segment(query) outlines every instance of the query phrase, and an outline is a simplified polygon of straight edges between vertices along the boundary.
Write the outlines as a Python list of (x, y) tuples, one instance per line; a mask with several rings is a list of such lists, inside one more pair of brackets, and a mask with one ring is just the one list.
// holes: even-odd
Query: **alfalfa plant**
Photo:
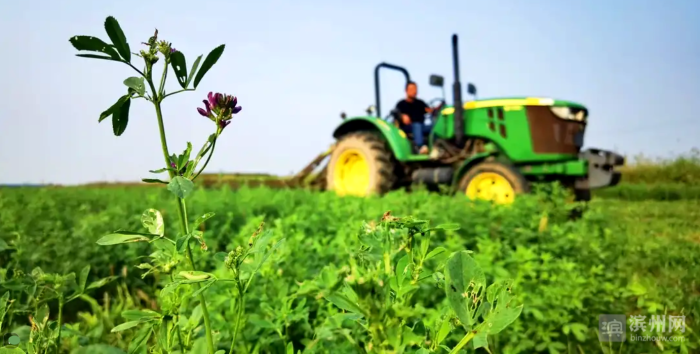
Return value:
[[(190, 296), (198, 300), (198, 308), (204, 321), (207, 353), (215, 354), (214, 331), (212, 327), (205, 297), (205, 290), (218, 280), (213, 274), (196, 270), (191, 244), (196, 241), (204, 252), (207, 248), (202, 232), (196, 229), (215, 214), (206, 212), (191, 223), (187, 213), (186, 199), (192, 194), (195, 186), (193, 182), (206, 167), (215, 149), (217, 140), (235, 115), (241, 111), (236, 96), (210, 92), (204, 101), (204, 107), (197, 108), (198, 113), (212, 121), (214, 133), (210, 135), (197, 154), (192, 158), (192, 144), (188, 142), (183, 154), (170, 154), (166, 138), (162, 106), (165, 99), (178, 93), (195, 90), (205, 76), (222, 55), (225, 45), (221, 45), (212, 50), (202, 62), (202, 54), (195, 59), (189, 71), (184, 53), (174, 48), (170, 42), (159, 39), (157, 30), (146, 42), (142, 42), (143, 49), (134, 54), (117, 20), (111, 16), (106, 19), (104, 26), (111, 43), (92, 36), (74, 36), (69, 40), (76, 50), (90, 52), (76, 56), (116, 62), (129, 66), (139, 75), (125, 78), (126, 93), (117, 99), (113, 105), (99, 115), (99, 123), (110, 116), (115, 136), (123, 135), (129, 120), (129, 112), (132, 101), (143, 99), (153, 104), (158, 125), (164, 165), (151, 173), (169, 173), (169, 182), (154, 178), (142, 179), (147, 183), (162, 183), (174, 195), (179, 217), (179, 234), (175, 237), (166, 236), (163, 217), (157, 209), (147, 209), (140, 220), (147, 231), (119, 230), (103, 237), (96, 242), (100, 245), (113, 245), (138, 242), (149, 242), (158, 249), (150, 255), (150, 262), (138, 265), (148, 273), (164, 273), (170, 281), (161, 292), (161, 312), (147, 310), (124, 313), (127, 322), (113, 328), (113, 332), (139, 327), (136, 338), (129, 348), (132, 352), (147, 345), (151, 336), (155, 337), (155, 351), (160, 352), (171, 352), (177, 342), (181, 353), (187, 349), (183, 342), (182, 326), (179, 311), (183, 298), (177, 290), (192, 285), (194, 292)], [(166, 92), (166, 80), (171, 67), (181, 89), (170, 92)], [(159, 82), (154, 79), (154, 66), (159, 62), (164, 63)], [(140, 69), (132, 63), (132, 57), (139, 57), (144, 64)], [(189, 270), (180, 270), (180, 261), (185, 258)]]
[[(522, 312), (523, 305), (512, 293), (512, 280), (501, 280), (488, 285), (484, 272), (466, 250), (450, 253), (444, 247), (430, 248), (431, 234), (439, 230), (455, 230), (460, 227), (455, 224), (444, 224), (429, 228), (427, 221), (408, 217), (393, 217), (387, 211), (378, 225), (367, 225), (359, 238), (361, 249), (350, 260), (350, 265), (337, 270), (327, 266), (317, 280), (315, 285), (319, 291), (318, 297), (323, 297), (345, 312), (345, 319), (355, 321), (359, 326), (359, 331), (352, 334), (352, 339), (360, 352), (385, 353), (411, 353), (424, 354), (441, 352), (458, 353), (469, 343), (475, 349), (488, 347), (488, 336), (497, 334), (516, 320)], [(427, 320), (429, 313), (416, 298), (417, 292), (436, 290), (435, 285), (443, 289), (449, 308), (443, 308), (438, 319)], [(450, 348), (447, 344), (448, 335), (459, 336), (459, 340)]]

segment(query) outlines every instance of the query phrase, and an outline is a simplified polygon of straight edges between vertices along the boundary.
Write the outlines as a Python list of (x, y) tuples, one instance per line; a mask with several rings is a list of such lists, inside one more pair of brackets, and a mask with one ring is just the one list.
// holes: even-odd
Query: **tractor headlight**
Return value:
[(555, 106), (550, 108), (553, 114), (559, 118), (568, 120), (572, 120), (581, 122), (585, 122), (587, 117), (587, 113), (585, 109), (566, 107), (568, 106)]

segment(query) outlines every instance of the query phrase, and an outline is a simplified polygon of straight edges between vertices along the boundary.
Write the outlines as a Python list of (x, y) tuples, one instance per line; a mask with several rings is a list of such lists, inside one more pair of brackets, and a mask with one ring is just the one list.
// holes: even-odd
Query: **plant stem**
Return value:
[[(174, 322), (174, 326), (176, 329), (178, 340), (178, 342), (180, 346), (180, 351), (184, 353), (185, 348), (182, 339), (180, 327), (180, 317), (179, 310), (175, 318), (177, 320)], [(171, 282), (174, 282), (174, 278), (171, 272), (170, 277)]]
[[(155, 89), (152, 80), (149, 79), (148, 82), (155, 98), (154, 102), (158, 123), (162, 149), (166, 166), (170, 166), (169, 155), (161, 107), (162, 98)], [(214, 354), (214, 348), (212, 334), (212, 330), (208, 311), (203, 293), (199, 293), (198, 297), (202, 310), (206, 332), (207, 346), (209, 354)], [(180, 228), (183, 236), (189, 234), (185, 201), (178, 197), (178, 213), (180, 221)], [(188, 262), (194, 272), (195, 268), (191, 248), (188, 241), (186, 249)], [(171, 179), (175, 177), (175, 172), (169, 169), (169, 174)], [(199, 289), (201, 285), (197, 283), (195, 286)]]
[(56, 343), (56, 354), (60, 354), (61, 336), (62, 316), (63, 304), (63, 300), (62, 296), (57, 300), (59, 300), (59, 304), (58, 317), (57, 322), (58, 320), (58, 333)]
[(471, 331), (468, 332), (460, 341), (450, 352), (450, 354), (455, 354), (459, 352), (475, 335), (475, 332)]
[(125, 61), (123, 62), (133, 69), (137, 72), (142, 76), (145, 78), (147, 78), (145, 74), (140, 70), (138, 69), (130, 63)]
[(194, 89), (181, 89), (167, 94), (162, 97), (165, 98), (172, 95), (183, 92), (188, 91), (194, 91)]
[(214, 152), (216, 143), (216, 139), (214, 139), (214, 141), (212, 143), (211, 150), (204, 164), (197, 174), (192, 178), (192, 180), (196, 179), (203, 171), (209, 163), (210, 159)]
[(238, 304), (236, 310), (234, 330), (232, 341), (230, 349), (229, 354), (234, 354), (234, 347), (237, 339), (237, 335), (239, 330), (240, 317), (242, 316), (242, 310), (244, 305), (243, 300), (243, 294), (240, 288), (240, 281), (237, 285), (238, 297)]

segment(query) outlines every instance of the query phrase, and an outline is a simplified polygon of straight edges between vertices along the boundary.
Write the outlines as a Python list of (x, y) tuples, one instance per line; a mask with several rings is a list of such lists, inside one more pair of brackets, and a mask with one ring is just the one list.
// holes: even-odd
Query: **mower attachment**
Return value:
[(579, 158), (588, 161), (588, 174), (586, 178), (579, 179), (575, 183), (575, 188), (585, 190), (595, 189), (614, 186), (620, 182), (621, 178), (621, 173), (614, 168), (624, 165), (625, 160), (624, 156), (618, 154), (612, 151), (596, 149), (588, 149), (583, 151), (579, 154)]

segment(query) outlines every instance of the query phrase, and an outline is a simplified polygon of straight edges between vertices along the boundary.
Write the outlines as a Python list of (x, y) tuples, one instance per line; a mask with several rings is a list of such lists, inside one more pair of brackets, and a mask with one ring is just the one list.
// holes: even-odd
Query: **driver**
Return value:
[(424, 102), (416, 97), (417, 93), (417, 86), (415, 82), (409, 81), (406, 85), (406, 98), (397, 103), (396, 108), (401, 114), (401, 122), (400, 126), (403, 131), (412, 133), (414, 142), (419, 149), (419, 154), (428, 154), (428, 149), (424, 142), (424, 135), (429, 133), (432, 127), (425, 124), (425, 113), (432, 113), (433, 109)]

